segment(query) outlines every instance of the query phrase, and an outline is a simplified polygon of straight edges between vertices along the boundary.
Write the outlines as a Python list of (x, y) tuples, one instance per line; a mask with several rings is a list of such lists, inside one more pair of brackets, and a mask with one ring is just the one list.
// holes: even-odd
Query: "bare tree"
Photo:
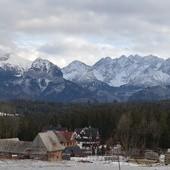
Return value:
[(138, 146), (140, 143), (140, 137), (138, 131), (139, 130), (134, 127), (134, 122), (133, 124), (132, 118), (130, 114), (123, 114), (118, 124), (117, 129), (117, 137), (120, 142), (122, 146), (125, 151), (125, 152), (130, 148)]

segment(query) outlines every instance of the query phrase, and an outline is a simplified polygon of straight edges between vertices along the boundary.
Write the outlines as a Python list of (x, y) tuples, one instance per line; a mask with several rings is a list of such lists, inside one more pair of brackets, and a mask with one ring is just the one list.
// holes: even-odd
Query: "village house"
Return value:
[(32, 145), (32, 142), (19, 141), (18, 137), (13, 139), (0, 139), (0, 158), (6, 158), (10, 159), (15, 157), (16, 158), (28, 158), (29, 156)]
[(60, 142), (60, 141), (59, 137), (55, 134), (56, 133), (52, 131), (48, 131), (46, 132), (42, 132), (37, 135), (34, 140), (32, 144), (31, 153), (30, 158), (35, 159), (48, 160), (52, 161), (61, 160), (62, 158), (62, 152), (65, 148)]
[(43, 131), (47, 132), (45, 131), (53, 131), (56, 135), (57, 136), (59, 141), (61, 145), (65, 147), (65, 148), (62, 153), (62, 159), (66, 160), (70, 160), (70, 158), (74, 156), (78, 157), (82, 157), (87, 155), (85, 154), (84, 154), (77, 144), (76, 141), (73, 136), (73, 132), (67, 130), (67, 128), (63, 127), (55, 127), (49, 126), (51, 127), (45, 127), (44, 126)]
[(100, 144), (100, 137), (98, 129), (90, 127), (88, 128), (87, 127), (80, 129), (76, 129), (73, 135), (73, 137), (76, 141), (77, 145), (81, 148), (79, 149), (85, 150), (83, 151), (89, 154), (93, 154), (92, 153), (93, 148), (95, 151), (96, 149)]

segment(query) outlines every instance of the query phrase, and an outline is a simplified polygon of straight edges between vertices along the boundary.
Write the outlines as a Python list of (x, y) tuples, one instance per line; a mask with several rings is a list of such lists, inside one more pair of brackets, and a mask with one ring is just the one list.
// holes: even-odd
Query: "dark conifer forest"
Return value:
[(106, 143), (110, 145), (120, 142), (125, 150), (133, 147), (156, 148), (166, 148), (170, 147), (170, 100), (158, 101), (138, 102), (116, 103), (118, 102), (108, 103), (98, 103), (74, 104), (68, 104), (52, 103), (36, 101), (14, 100), (16, 101), (0, 101), (0, 112), (9, 113), (7, 114), (12, 114), (15, 116), (0, 116), (0, 138), (12, 138), (17, 137), (21, 140), (32, 141), (39, 131), (40, 132), (44, 127), (53, 126), (59, 126), (66, 127), (73, 132), (75, 128), (79, 128), (91, 126), (99, 129), (100, 134), (101, 138), (101, 143)]

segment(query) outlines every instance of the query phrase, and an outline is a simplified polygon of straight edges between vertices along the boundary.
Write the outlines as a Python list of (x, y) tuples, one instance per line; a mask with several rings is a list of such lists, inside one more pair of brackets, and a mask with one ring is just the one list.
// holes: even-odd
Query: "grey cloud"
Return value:
[(4, 31), (0, 31), (0, 45), (1, 47), (6, 48), (13, 50), (17, 47), (16, 46), (13, 42), (10, 36), (10, 33)]
[[(106, 24), (109, 29), (114, 31), (114, 27), (109, 24), (123, 18), (125, 19), (123, 21), (126, 25), (127, 28), (130, 25), (125, 21), (129, 18), (133, 18), (137, 20), (148, 20), (158, 24), (162, 22), (169, 25), (169, 21), (166, 19), (169, 15), (169, 8), (170, 2), (163, 0), (156, 3), (152, 0), (148, 1), (144, 0), (143, 1), (129, 0), (124, 1), (112, 0), (106, 0), (108, 1), (100, 0), (94, 1), (86, 0), (88, 1), (74, 0), (51, 0), (21, 1), (17, 0), (13, 1), (7, 0), (2, 2), (0, 13), (1, 18), (3, 26), (9, 26), (17, 30), (29, 32), (35, 30), (35, 32), (43, 32), (48, 31), (51, 27), (51, 32), (60, 31), (66, 31), (69, 33), (68, 25), (77, 27), (77, 33), (86, 33), (86, 29), (87, 27), (86, 22), (89, 23), (88, 26), (90, 30), (94, 33), (94, 27), (97, 31), (97, 27), (98, 28), (102, 29)], [(100, 18), (105, 18), (103, 17), (109, 18), (102, 23), (99, 22)], [(70, 27), (70, 33), (73, 33), (72, 29)], [(82, 26), (86, 26), (82, 30)]]
[[(0, 0), (0, 31), (5, 30), (10, 37), (6, 38), (6, 43), (4, 39), (2, 43), (10, 44), (10, 38), (11, 40), (15, 34), (20, 35), (22, 40), (22, 35), (26, 35), (32, 37), (35, 35), (48, 35), (52, 37), (51, 42), (55, 41), (55, 35), (74, 36), (76, 37), (81, 36), (81, 38), (94, 36), (100, 38), (103, 42), (116, 41), (125, 42), (125, 48), (128, 41), (129, 46), (133, 47), (136, 52), (145, 50), (150, 46), (151, 52), (155, 52), (160, 43), (161, 48), (169, 52), (170, 51), (166, 44), (166, 43), (170, 43), (170, 37), (165, 35), (170, 34), (170, 0), (164, 0), (160, 1), (156, 0), (144, 0), (140, 1), (134, 0), (71, 0), (18, 0)], [(71, 44), (66, 46), (60, 42), (57, 45), (49, 42), (48, 45), (43, 46), (37, 50), (45, 53), (56, 54), (63, 54), (70, 50), (72, 46)], [(82, 49), (82, 53), (86, 51)], [(72, 49), (76, 50), (76, 47)]]
[[(1, 25), (5, 28), (28, 33), (31, 32), (39, 33), (43, 32), (48, 34), (49, 32), (54, 33), (59, 33), (61, 32), (73, 34), (73, 33), (82, 34), (90, 33), (95, 34), (100, 34), (105, 32), (106, 36), (108, 36), (105, 30), (107, 24), (107, 30), (118, 31), (115, 28), (118, 20), (119, 25), (126, 26), (127, 30), (131, 23), (128, 22), (130, 18), (132, 18), (137, 21), (138, 20), (144, 20), (152, 24), (156, 24), (163, 23), (169, 26), (169, 11), (170, 1), (164, 0), (156, 3), (152, 0), (135, 1), (137, 0), (106, 0), (108, 1), (100, 0), (93, 1), (87, 0), (86, 1), (80, 0), (50, 0), (22, 1), (16, 0), (12, 1), (8, 0), (4, 1), (1, 0), (0, 15)], [(102, 22), (99, 21), (102, 20)]]
[(48, 44), (44, 45), (39, 48), (38, 49), (39, 52), (41, 52), (53, 55), (59, 55), (64, 53), (67, 49), (66, 45), (65, 45), (61, 43), (59, 44), (60, 43), (54, 44), (55, 43), (51, 44)]

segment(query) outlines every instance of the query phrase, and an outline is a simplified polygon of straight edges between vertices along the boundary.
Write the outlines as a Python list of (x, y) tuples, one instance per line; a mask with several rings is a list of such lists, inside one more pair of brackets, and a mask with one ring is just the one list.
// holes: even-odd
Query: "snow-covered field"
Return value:
[[(72, 161), (51, 162), (50, 162), (30, 160), (0, 160), (0, 170), (118, 170), (118, 164), (115, 162), (102, 162), (88, 163), (84, 163)], [(121, 163), (121, 170), (170, 170), (170, 166), (165, 166), (157, 164), (152, 166), (139, 165), (135, 164), (125, 163)]]

